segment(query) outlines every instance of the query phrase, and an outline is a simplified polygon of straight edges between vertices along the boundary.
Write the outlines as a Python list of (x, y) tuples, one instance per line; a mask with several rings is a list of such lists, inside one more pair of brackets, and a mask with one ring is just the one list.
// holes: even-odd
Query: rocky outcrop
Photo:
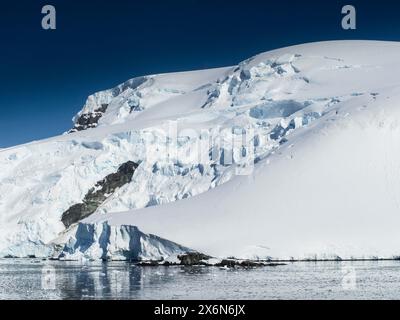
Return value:
[(241, 267), (246, 268), (251, 268), (268, 266), (271, 267), (287, 265), (284, 263), (275, 263), (258, 261), (246, 260), (228, 259), (224, 259), (220, 262), (215, 264), (215, 266), (229, 268)]
[(108, 107), (108, 104), (102, 104), (100, 108), (97, 109), (90, 113), (85, 113), (81, 115), (76, 119), (74, 127), (70, 130), (69, 129), (68, 133), (71, 133), (85, 130), (90, 128), (94, 128), (98, 126), (98, 122), (103, 115), (106, 111)]
[(66, 211), (63, 214), (61, 219), (63, 223), (67, 228), (94, 213), (97, 209), (108, 197), (114, 193), (116, 189), (121, 187), (126, 184), (131, 182), (132, 177), (138, 165), (136, 162), (128, 161), (119, 167), (116, 173), (113, 173), (107, 176), (102, 180), (96, 183), (96, 185), (91, 189), (89, 191), (84, 198), (82, 203), (79, 203), (72, 206)]
[[(248, 268), (261, 267), (268, 266), (272, 267), (275, 266), (286, 265), (283, 263), (275, 263), (260, 261), (247, 260), (243, 260), (232, 258), (222, 259), (217, 259), (207, 255), (197, 252), (186, 252), (185, 254), (179, 255), (177, 257), (179, 261), (178, 265), (189, 266), (213, 266), (225, 268), (233, 268), (237, 267)], [(157, 264), (168, 265), (172, 265), (168, 261)]]
[(204, 265), (208, 264), (205, 262), (210, 259), (211, 259), (211, 257), (201, 253), (195, 252), (189, 252), (182, 255), (179, 255), (178, 258), (180, 260), (180, 264), (183, 265), (189, 266), (196, 265)]

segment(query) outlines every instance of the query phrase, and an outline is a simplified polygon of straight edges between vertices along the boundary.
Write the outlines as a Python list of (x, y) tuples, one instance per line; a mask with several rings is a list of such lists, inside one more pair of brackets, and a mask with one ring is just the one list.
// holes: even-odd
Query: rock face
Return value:
[(82, 203), (76, 204), (72, 206), (62, 214), (62, 223), (68, 228), (73, 224), (87, 217), (96, 211), (96, 210), (109, 196), (115, 192), (115, 190), (130, 182), (135, 171), (139, 164), (129, 161), (120, 166), (117, 172), (109, 175), (102, 180), (96, 183), (96, 184), (86, 195)]
[(76, 131), (82, 131), (91, 128), (95, 128), (98, 124), (99, 119), (101, 118), (106, 111), (108, 107), (108, 104), (102, 104), (100, 108), (94, 110), (94, 112), (82, 114), (76, 121), (74, 126), (70, 131), (69, 129), (68, 133), (78, 132)]

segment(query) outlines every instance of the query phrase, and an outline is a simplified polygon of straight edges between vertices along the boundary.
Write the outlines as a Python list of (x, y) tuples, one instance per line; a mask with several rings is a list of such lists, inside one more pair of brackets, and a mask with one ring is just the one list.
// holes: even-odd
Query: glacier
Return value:
[[(129, 80), (115, 88), (90, 95), (82, 109), (74, 118), (71, 130), (59, 136), (0, 150), (0, 257), (49, 257), (65, 259), (164, 260), (194, 250), (217, 258), (280, 260), (397, 259), (400, 255), (396, 228), (400, 220), (400, 179), (396, 161), (400, 156), (399, 96), (400, 43), (372, 41), (330, 41), (293, 46), (260, 54), (233, 66), (215, 69), (145, 76)], [(105, 191), (90, 203), (90, 210), (72, 225), (63, 223), (63, 214), (88, 202), (88, 195), (99, 195), (99, 190)], [(127, 179), (122, 179), (113, 187), (103, 185), (126, 163), (135, 163), (135, 169)]]

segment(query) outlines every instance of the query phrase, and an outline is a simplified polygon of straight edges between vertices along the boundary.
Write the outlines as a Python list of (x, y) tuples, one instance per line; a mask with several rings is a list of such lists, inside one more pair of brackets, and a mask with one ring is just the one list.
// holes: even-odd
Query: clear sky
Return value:
[[(352, 1), (322, 0), (241, 0), (150, 0), (108, 0), (83, 0), (79, 1), (63, 0), (20, 0), (16, 1), (1, 1), (0, 13), (0, 148), (61, 134), (72, 126), (71, 118), (83, 105), (87, 96), (94, 92), (112, 87), (132, 77), (149, 74), (233, 65), (255, 54), (272, 49), (294, 44), (323, 40), (344, 39), (400, 40), (400, 2), (385, 0)], [(346, 4), (354, 4), (357, 10), (357, 31), (345, 31), (341, 29), (341, 7)], [(53, 4), (57, 10), (57, 31), (44, 31), (41, 27), (41, 7), (46, 4)]]

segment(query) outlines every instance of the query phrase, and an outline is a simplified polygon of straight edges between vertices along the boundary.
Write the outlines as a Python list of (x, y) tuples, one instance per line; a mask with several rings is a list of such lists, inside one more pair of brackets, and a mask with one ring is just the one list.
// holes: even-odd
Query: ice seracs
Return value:
[[(92, 95), (75, 118), (75, 124), (70, 133), (38, 142), (0, 150), (0, 256), (59, 256), (68, 259), (164, 259), (192, 250), (220, 258), (233, 256), (242, 259), (270, 259), (274, 260), (388, 258), (400, 257), (397, 233), (400, 179), (396, 165), (400, 156), (399, 113), (400, 93), (398, 76), (400, 69), (400, 43), (391, 42), (358, 41), (336, 41), (301, 45), (263, 53), (232, 67), (135, 78), (115, 88)], [(78, 204), (84, 204), (103, 187), (98, 184), (117, 172), (126, 163), (137, 164), (132, 176), (97, 196), (95, 206), (66, 225), (62, 215)]]
[(109, 260), (107, 259), (136, 261), (145, 260), (163, 260), (167, 257), (192, 251), (191, 250), (172, 242), (153, 235), (145, 234), (133, 226), (118, 226), (120, 227), (110, 226), (107, 222), (99, 224), (79, 224), (73, 237), (70, 238), (63, 248), (60, 254), (54, 256), (64, 260), (77, 260), (94, 259)]

